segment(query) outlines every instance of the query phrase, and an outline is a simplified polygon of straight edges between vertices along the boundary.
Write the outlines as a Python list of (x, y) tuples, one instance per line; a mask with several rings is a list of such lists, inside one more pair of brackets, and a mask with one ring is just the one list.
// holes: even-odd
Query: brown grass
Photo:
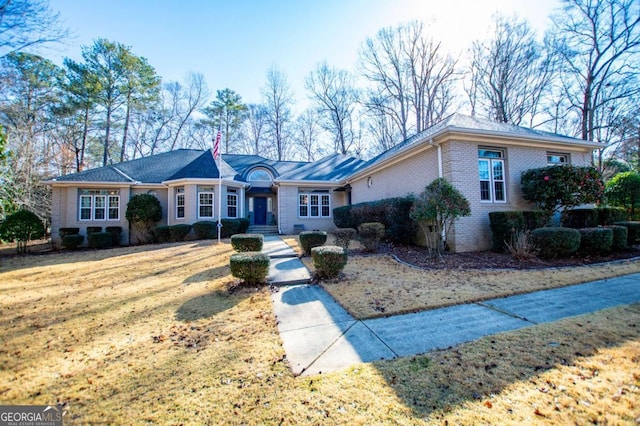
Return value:
[(268, 289), (237, 288), (227, 269), (231, 248), (227, 241), (220, 245), (209, 241), (5, 258), (0, 269), (0, 403), (5, 404), (67, 404), (66, 424), (110, 423), (117, 424), (418, 424), (523, 423), (586, 423), (592, 421), (632, 424), (639, 416), (640, 306), (635, 305), (498, 335), (441, 352), (398, 360), (358, 365), (341, 372), (308, 378), (292, 377), (276, 328)]

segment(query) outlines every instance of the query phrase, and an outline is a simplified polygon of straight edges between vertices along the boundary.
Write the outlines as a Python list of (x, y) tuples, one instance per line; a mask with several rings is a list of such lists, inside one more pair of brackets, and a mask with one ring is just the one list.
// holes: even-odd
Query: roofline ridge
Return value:
[(134, 183), (139, 181), (134, 179), (121, 170), (115, 165), (109, 165), (108, 167), (112, 169), (130, 181)]

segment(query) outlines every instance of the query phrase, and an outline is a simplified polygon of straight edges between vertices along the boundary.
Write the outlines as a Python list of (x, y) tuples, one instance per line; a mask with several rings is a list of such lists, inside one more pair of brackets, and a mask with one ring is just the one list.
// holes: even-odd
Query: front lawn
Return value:
[[(228, 240), (219, 245), (206, 241), (2, 258), (0, 266), (0, 404), (66, 404), (65, 424), (392, 424), (549, 423), (633, 423), (640, 415), (640, 374), (637, 367), (640, 356), (640, 306), (633, 305), (481, 339), (452, 349), (404, 359), (357, 365), (342, 372), (312, 377), (292, 377), (276, 326), (268, 288), (237, 288), (227, 266), (232, 250)], [(371, 263), (360, 266), (370, 268), (380, 260), (371, 256)]]

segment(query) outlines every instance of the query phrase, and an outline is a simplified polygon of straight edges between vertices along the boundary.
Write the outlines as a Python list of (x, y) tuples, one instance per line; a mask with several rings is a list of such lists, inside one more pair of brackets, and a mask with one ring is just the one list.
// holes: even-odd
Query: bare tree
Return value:
[(470, 77), (471, 83), (466, 89), (475, 113), (479, 105), (488, 117), (497, 121), (519, 125), (524, 124), (533, 126), (543, 98), (549, 91), (553, 72), (553, 62), (551, 57), (545, 54), (545, 50), (525, 20), (517, 17), (507, 18), (498, 14), (493, 17), (494, 25), (493, 34), (488, 40), (472, 42), (471, 54)]
[(325, 153), (320, 141), (322, 129), (319, 124), (320, 118), (318, 115), (317, 110), (308, 108), (299, 115), (296, 120), (296, 138), (295, 136), (296, 146), (298, 147), (302, 154), (303, 159), (310, 162), (316, 160)]
[(266, 128), (267, 110), (265, 106), (261, 104), (249, 104), (247, 107), (246, 117), (243, 124), (244, 126), (244, 133), (246, 144), (245, 151), (247, 154), (260, 155), (262, 147), (264, 143), (265, 132)]
[(324, 118), (323, 123), (325, 128), (334, 138), (334, 150), (345, 155), (350, 151), (357, 133), (354, 129), (354, 117), (358, 103), (358, 93), (354, 86), (352, 77), (347, 71), (329, 67), (326, 62), (319, 65), (306, 79), (305, 86), (320, 115)]
[(200, 73), (189, 73), (185, 80), (185, 86), (179, 85), (174, 85), (173, 106), (174, 113), (177, 119), (177, 124), (174, 131), (170, 150), (174, 150), (178, 144), (184, 128), (192, 117), (193, 113), (204, 106), (210, 95), (204, 76)]
[(279, 161), (285, 160), (290, 149), (290, 140), (291, 108), (293, 104), (293, 95), (289, 86), (285, 73), (274, 65), (267, 72), (267, 80), (266, 84), (263, 88), (262, 92), (266, 108), (268, 133), (272, 140), (275, 159)]

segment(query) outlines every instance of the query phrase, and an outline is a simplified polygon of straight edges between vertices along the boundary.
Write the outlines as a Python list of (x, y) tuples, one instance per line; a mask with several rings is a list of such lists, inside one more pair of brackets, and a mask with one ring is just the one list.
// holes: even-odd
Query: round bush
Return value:
[(374, 252), (376, 251), (379, 244), (385, 234), (385, 228), (382, 223), (374, 222), (362, 223), (358, 228), (358, 232), (360, 240), (364, 246), (367, 251)]
[(269, 270), (269, 258), (267, 254), (259, 252), (251, 252), (236, 253), (231, 255), (230, 260), (230, 269), (233, 276), (243, 280), (245, 284), (252, 285), (260, 284), (266, 282), (266, 278)]
[(593, 228), (598, 226), (599, 214), (598, 210), (593, 208), (579, 208), (577, 209), (569, 210), (564, 213), (562, 220), (562, 226), (570, 228), (581, 229)]
[(99, 249), (103, 249), (112, 247), (113, 238), (112, 234), (109, 232), (93, 232), (87, 234), (88, 243), (89, 247)]
[(540, 257), (552, 259), (555, 258), (568, 256), (576, 252), (580, 246), (580, 241), (581, 235), (579, 231), (571, 228), (555, 227), (537, 228), (531, 232), (535, 243), (540, 248), (539, 255)]
[(328, 279), (337, 278), (347, 262), (347, 254), (344, 248), (336, 246), (321, 246), (312, 248), (311, 254), (316, 272), (319, 278), (324, 278)]
[(158, 226), (153, 229), (153, 237), (155, 242), (158, 243), (166, 243), (170, 241), (170, 226), (164, 225), (160, 225), (162, 226)]
[(0, 222), (0, 239), (17, 242), (17, 253), (26, 253), (28, 241), (34, 239), (41, 238), (45, 236), (46, 231), (41, 219), (34, 213), (25, 209), (21, 209), (6, 217), (4, 221)]
[(613, 240), (613, 230), (606, 228), (583, 228), (578, 230), (581, 234), (580, 245), (580, 252), (586, 254), (605, 254), (611, 251)]
[(343, 248), (343, 249), (348, 250), (350, 241), (354, 239), (357, 233), (356, 229), (350, 228), (339, 228), (333, 231), (335, 239), (336, 245)]
[(304, 231), (299, 234), (299, 238), (300, 244), (305, 254), (310, 256), (312, 248), (321, 246), (325, 244), (327, 239), (327, 233), (323, 231)]
[(79, 234), (67, 234), (62, 237), (61, 243), (62, 241), (62, 246), (66, 248), (66, 249), (73, 250), (77, 249), (83, 242), (84, 240), (84, 236)]
[(615, 225), (625, 226), (628, 231), (628, 238), (627, 242), (628, 246), (632, 246), (640, 237), (640, 222), (636, 221), (624, 221), (620, 222), (616, 222)]
[(613, 234), (612, 248), (611, 246), (612, 251), (617, 252), (624, 250), (628, 247), (628, 231), (626, 227), (617, 225), (612, 225), (607, 227), (612, 230)]
[(111, 233), (112, 237), (112, 245), (114, 246), (118, 246), (121, 244), (122, 234), (122, 227), (118, 226), (109, 226), (105, 228), (106, 232), (107, 232)]
[(178, 225), (173, 225), (169, 227), (170, 239), (172, 241), (179, 242), (184, 241), (190, 230), (192, 226), (188, 224), (176, 224)]
[(237, 234), (232, 236), (231, 237), (231, 244), (234, 250), (238, 252), (258, 252), (262, 250), (264, 238), (262, 234)]
[(212, 239), (217, 238), (217, 222), (211, 221), (201, 221), (193, 224), (193, 229), (197, 239)]

